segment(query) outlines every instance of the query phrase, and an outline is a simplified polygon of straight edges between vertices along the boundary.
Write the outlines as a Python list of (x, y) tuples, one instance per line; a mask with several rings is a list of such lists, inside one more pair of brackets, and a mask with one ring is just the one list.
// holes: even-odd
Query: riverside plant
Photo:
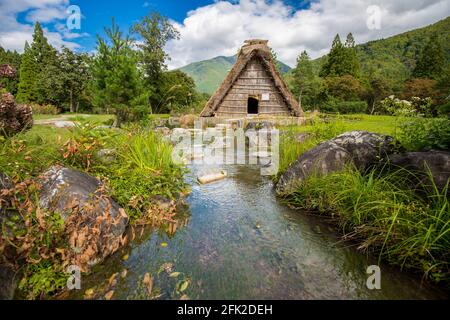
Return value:
[(421, 193), (409, 189), (407, 185), (411, 183), (410, 177), (415, 174), (403, 169), (385, 174), (373, 169), (364, 174), (349, 166), (344, 172), (335, 173), (322, 177), (313, 176), (302, 183), (288, 199), (289, 203), (294, 206), (332, 216), (339, 226), (343, 234), (344, 239), (355, 241), (359, 249), (373, 252), (379, 255), (379, 259), (385, 259), (389, 262), (403, 267), (420, 271), (425, 277), (437, 282), (442, 281), (449, 285), (450, 255), (448, 249), (450, 245), (450, 204), (447, 196), (448, 184), (442, 191), (437, 188), (430, 173), (428, 178), (433, 187), (419, 186)]

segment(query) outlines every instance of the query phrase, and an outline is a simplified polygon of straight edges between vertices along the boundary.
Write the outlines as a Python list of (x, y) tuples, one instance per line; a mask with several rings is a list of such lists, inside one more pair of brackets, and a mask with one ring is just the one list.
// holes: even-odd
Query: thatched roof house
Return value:
[(272, 60), (272, 56), (266, 40), (257, 40), (247, 40), (244, 45), (240, 50), (235, 64), (221, 85), (208, 101), (204, 109), (201, 113), (201, 117), (224, 117), (231, 118), (251, 116), (301, 116), (303, 113), (297, 101), (287, 87)]

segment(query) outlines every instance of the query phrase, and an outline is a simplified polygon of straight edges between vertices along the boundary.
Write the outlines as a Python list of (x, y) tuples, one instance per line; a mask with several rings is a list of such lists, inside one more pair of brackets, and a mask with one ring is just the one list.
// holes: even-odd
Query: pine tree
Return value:
[(94, 96), (94, 103), (97, 107), (108, 108), (112, 108), (116, 114), (116, 124), (118, 127), (122, 123), (129, 120), (134, 116), (140, 116), (146, 111), (147, 98), (142, 84), (143, 78), (137, 66), (138, 62), (138, 58), (137, 54), (131, 47), (132, 43), (128, 37), (123, 35), (119, 28), (113, 20), (111, 28), (105, 29), (107, 40), (98, 37), (97, 47), (98, 53), (94, 60), (92, 68), (93, 79), (93, 83), (92, 87)]
[(36, 79), (39, 72), (39, 68), (34, 56), (33, 52), (31, 48), (26, 41), (24, 52), (22, 59), (20, 70), (20, 80), (18, 86), (17, 102), (32, 102), (37, 100)]
[(316, 106), (318, 102), (317, 96), (319, 95), (321, 88), (321, 79), (315, 74), (313, 66), (309, 56), (307, 52), (303, 51), (297, 59), (297, 64), (293, 71), (292, 92), (298, 97), (300, 105), (305, 109)]
[(54, 93), (54, 88), (48, 81), (58, 74), (58, 62), (56, 50), (50, 45), (44, 35), (43, 30), (39, 22), (36, 22), (33, 35), (33, 41), (31, 45), (25, 44), (25, 50), (23, 58), (23, 62), (20, 69), (20, 77), (18, 93), (18, 100), (22, 102), (36, 102), (41, 103), (52, 102), (52, 97)]
[(350, 75), (356, 78), (360, 77), (359, 76), (360, 70), (360, 66), (356, 51), (355, 42), (352, 34), (348, 33), (346, 40), (345, 45), (342, 44), (340, 39), (339, 34), (334, 38), (332, 46), (326, 62), (323, 66), (320, 73), (320, 77), (337, 76), (341, 76)]
[(355, 41), (353, 36), (351, 32), (347, 36), (345, 46), (344, 64), (343, 71), (344, 73), (340, 75), (351, 75), (355, 77), (356, 78), (358, 78), (360, 73), (360, 68), (359, 59), (358, 59), (355, 45)]
[(332, 45), (330, 52), (328, 55), (327, 60), (323, 66), (320, 72), (320, 77), (334, 76), (338, 76), (343, 74), (343, 62), (345, 53), (345, 49), (341, 42), (339, 34), (337, 34), (334, 39)]
[(415, 68), (413, 72), (413, 77), (418, 78), (424, 78), (439, 79), (443, 74), (444, 67), (446, 62), (444, 52), (441, 44), (437, 35), (438, 34), (433, 34), (430, 38), (428, 42), (422, 51), (418, 60)]
[(297, 59), (297, 63), (295, 68), (293, 71), (293, 86), (294, 84), (293, 91), (298, 98), (301, 105), (302, 95), (307, 92), (310, 84), (311, 84), (313, 76), (314, 76), (310, 58), (306, 51), (303, 51)]

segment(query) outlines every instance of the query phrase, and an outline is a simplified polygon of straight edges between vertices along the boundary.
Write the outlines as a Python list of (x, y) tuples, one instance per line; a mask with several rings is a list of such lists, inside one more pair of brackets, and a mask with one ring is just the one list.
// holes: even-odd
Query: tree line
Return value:
[(450, 93), (450, 70), (438, 34), (432, 34), (416, 59), (416, 64), (409, 77), (399, 86), (395, 83), (395, 79), (383, 75), (377, 71), (375, 66), (369, 66), (368, 70), (362, 71), (360, 59), (353, 35), (349, 33), (344, 44), (341, 40), (339, 34), (335, 35), (329, 54), (319, 62), (311, 60), (307, 52), (303, 51), (297, 59), (297, 64), (288, 80), (290, 87), (299, 100), (304, 110), (316, 109), (326, 112), (355, 113), (386, 113), (381, 100), (393, 95), (405, 100), (424, 101), (429, 107), (428, 114), (435, 115), (440, 113), (445, 114), (450, 112), (448, 97)]
[(149, 113), (186, 112), (203, 104), (208, 97), (196, 92), (193, 79), (179, 70), (168, 71), (165, 62), (170, 58), (163, 48), (168, 41), (179, 37), (178, 31), (172, 26), (168, 19), (153, 11), (137, 23), (126, 33), (119, 29), (113, 18), (110, 27), (105, 28), (105, 37), (97, 36), (96, 54), (74, 52), (66, 47), (59, 51), (50, 45), (39, 22), (35, 24), (32, 43), (26, 43), (23, 54), (0, 48), (0, 64), (9, 64), (18, 71), (18, 76), (11, 79), (1, 79), (3, 89), (15, 94), (17, 102), (38, 105), (54, 105), (61, 111), (79, 112), (116, 113), (118, 123), (140, 118)]

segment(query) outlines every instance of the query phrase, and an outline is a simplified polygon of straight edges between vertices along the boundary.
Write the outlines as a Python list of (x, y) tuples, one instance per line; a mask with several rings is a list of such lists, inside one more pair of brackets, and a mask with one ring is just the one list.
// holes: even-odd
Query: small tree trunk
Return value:
[(375, 108), (375, 100), (373, 100), (372, 105), (371, 111), (370, 114), (373, 115)]
[(73, 100), (73, 92), (71, 88), (70, 93), (70, 112), (74, 113), (75, 111), (76, 113), (75, 106)]

